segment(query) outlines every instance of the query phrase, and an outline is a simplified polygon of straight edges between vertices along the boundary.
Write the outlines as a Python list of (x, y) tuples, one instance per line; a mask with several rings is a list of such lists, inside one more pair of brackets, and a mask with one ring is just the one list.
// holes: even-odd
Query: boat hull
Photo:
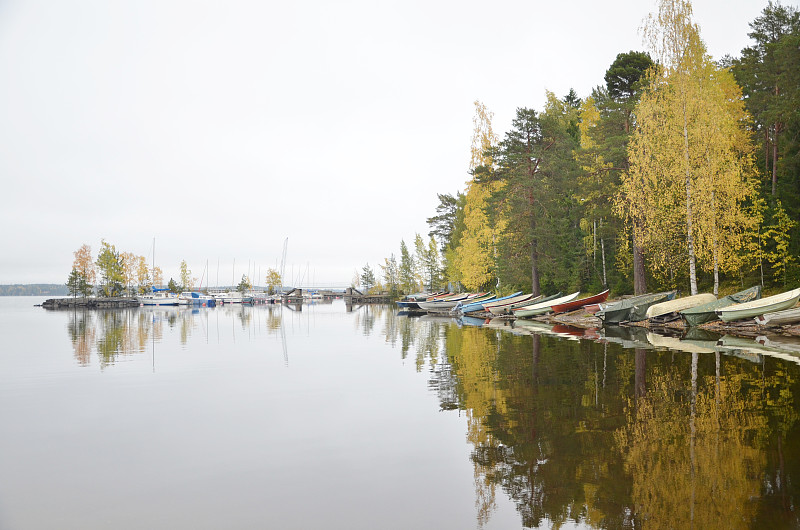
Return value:
[(515, 310), (514, 311), (514, 315), (518, 318), (526, 318), (543, 314), (550, 312), (552, 309), (553, 303), (562, 304), (572, 301), (579, 295), (579, 291), (575, 293), (548, 301), (544, 301)]
[(715, 302), (718, 299), (712, 294), (705, 293), (676, 299), (655, 304), (649, 307), (645, 316), (649, 319), (678, 312), (702, 305)]
[(730, 306), (717, 310), (717, 314), (722, 321), (726, 322), (754, 318), (763, 314), (786, 310), (795, 306), (800, 298), (800, 289), (796, 289), (792, 291), (750, 302)]
[(561, 304), (556, 304), (552, 306), (553, 313), (563, 313), (579, 309), (587, 305), (603, 303), (608, 298), (609, 290), (607, 290), (592, 296)]
[(626, 321), (640, 321), (646, 319), (646, 313), (650, 306), (662, 302), (672, 299), (675, 295), (675, 291), (640, 295), (610, 305), (594, 314), (606, 324), (615, 324)]
[(800, 322), (800, 308), (795, 308), (776, 312), (768, 313), (755, 317), (755, 321), (758, 325), (767, 326), (775, 326), (792, 324)]

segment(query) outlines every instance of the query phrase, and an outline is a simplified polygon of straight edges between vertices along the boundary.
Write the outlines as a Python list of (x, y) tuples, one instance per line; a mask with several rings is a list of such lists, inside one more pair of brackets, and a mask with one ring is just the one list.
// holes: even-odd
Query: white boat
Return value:
[(213, 296), (194, 291), (184, 291), (178, 297), (179, 305), (186, 306), (194, 306), (213, 307), (216, 305), (216, 301)]
[(419, 307), (425, 311), (434, 312), (448, 311), (455, 307), (458, 303), (467, 299), (469, 295), (467, 294), (463, 294), (461, 295), (456, 295), (439, 300), (437, 300), (430, 302), (418, 302)]
[(227, 291), (223, 292), (215, 293), (213, 295), (216, 303), (230, 304), (231, 303), (242, 303), (243, 299), (243, 294), (238, 291)]
[(790, 324), (794, 324), (800, 322), (800, 308), (793, 308), (795, 309), (790, 309), (768, 313), (755, 317), (756, 324), (763, 326), (777, 326)]
[(170, 289), (162, 289), (154, 288), (152, 293), (139, 296), (136, 298), (142, 306), (175, 306), (179, 305), (178, 295), (168, 290)]
[(715, 302), (718, 299), (713, 294), (707, 293), (700, 294), (684, 297), (655, 304), (651, 306), (647, 309), (646, 318), (649, 319), (690, 309), (701, 305)]
[(763, 314), (786, 310), (794, 307), (800, 298), (800, 288), (769, 297), (739, 304), (735, 304), (715, 310), (720, 319), (726, 322), (737, 320), (754, 318)]

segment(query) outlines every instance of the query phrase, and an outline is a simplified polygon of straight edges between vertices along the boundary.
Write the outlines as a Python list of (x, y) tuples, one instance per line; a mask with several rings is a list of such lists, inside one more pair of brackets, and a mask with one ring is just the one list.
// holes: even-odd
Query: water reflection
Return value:
[[(148, 345), (152, 346), (163, 341), (166, 330), (177, 330), (179, 343), (185, 347), (193, 336), (199, 334), (207, 341), (211, 324), (210, 315), (215, 317), (217, 341), (223, 333), (219, 329), (220, 318), (243, 331), (255, 334), (259, 329), (269, 334), (281, 334), (283, 319), (281, 306), (254, 306), (230, 304), (216, 308), (148, 307), (122, 309), (71, 311), (67, 324), (67, 330), (72, 344), (74, 357), (81, 366), (89, 365), (94, 353), (98, 360), (100, 367), (104, 368), (131, 355), (148, 351)], [(229, 336), (231, 341), (236, 342), (235, 328)], [(260, 321), (254, 319), (263, 317), (264, 326), (262, 330)]]
[(400, 337), (403, 356), (411, 344), (423, 359), (439, 344), (443, 351), (438, 370), (431, 370), (431, 387), (438, 391), (442, 410), (459, 409), (466, 418), (468, 440), (471, 444), (478, 526), (490, 522), (500, 491), (515, 503), (524, 528), (572, 523), (595, 527), (747, 528), (797, 526), (795, 491), (800, 453), (797, 402), (800, 342), (784, 337), (760, 337), (756, 340), (697, 333), (682, 338), (660, 335), (641, 328), (579, 329), (533, 322), (465, 322), (454, 319), (404, 317), (404, 322), (392, 324)]
[[(641, 328), (582, 329), (531, 322), (512, 323), (499, 320), (400, 315), (391, 306), (354, 306), (338, 310), (336, 325), (351, 326), (355, 337), (379, 337), (404, 364), (425, 375), (430, 390), (437, 398), (440, 412), (463, 417), (465, 438), (469, 444), (477, 526), (488, 526), (502, 503), (512, 502), (523, 527), (576, 525), (603, 528), (669, 527), (730, 528), (798, 526), (796, 485), (800, 476), (800, 413), (797, 398), (800, 382), (800, 342), (785, 336), (763, 336), (755, 340), (697, 332), (679, 336), (666, 336)], [(146, 351), (172, 330), (184, 346), (195, 340), (237, 341), (258, 334), (272, 335), (282, 343), (285, 364), (289, 363), (285, 332), (299, 321), (309, 335), (312, 321), (323, 316), (310, 307), (255, 307), (234, 305), (211, 309), (148, 308), (70, 313), (67, 329), (76, 362), (89, 366), (95, 357), (102, 368)]]

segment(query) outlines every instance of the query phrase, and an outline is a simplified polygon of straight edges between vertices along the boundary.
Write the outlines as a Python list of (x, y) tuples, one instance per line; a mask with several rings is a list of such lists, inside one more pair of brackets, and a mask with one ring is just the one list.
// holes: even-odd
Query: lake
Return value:
[(174, 528), (487, 529), (528, 528), (779, 528), (800, 526), (795, 499), (800, 469), (800, 344), (779, 336), (752, 340), (694, 332), (680, 340), (626, 327), (586, 331), (559, 326), (403, 315), (390, 306), (348, 306), (342, 300), (301, 306), (226, 306), (206, 309), (148, 308), (85, 311), (48, 311), (34, 306), (45, 298), (0, 296), (0, 311), (5, 347), (0, 359), (0, 529)]

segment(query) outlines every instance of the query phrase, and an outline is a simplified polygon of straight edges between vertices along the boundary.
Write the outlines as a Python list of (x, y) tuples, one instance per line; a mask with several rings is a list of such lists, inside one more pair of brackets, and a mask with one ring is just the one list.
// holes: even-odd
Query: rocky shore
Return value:
[(88, 298), (77, 297), (73, 298), (57, 298), (49, 299), (42, 303), (42, 307), (49, 309), (79, 309), (120, 308), (137, 307), (140, 305), (138, 299), (131, 297), (92, 297)]

